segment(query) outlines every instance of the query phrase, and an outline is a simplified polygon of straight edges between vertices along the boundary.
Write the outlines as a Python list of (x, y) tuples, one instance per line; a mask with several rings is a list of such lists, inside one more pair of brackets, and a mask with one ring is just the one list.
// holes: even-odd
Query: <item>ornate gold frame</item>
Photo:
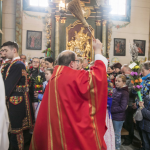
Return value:
[[(78, 20), (77, 20), (72, 24), (71, 24), (67, 27), (66, 28), (66, 49), (68, 49), (67, 43), (69, 42), (68, 39), (68, 32), (72, 27), (73, 29), (76, 25), (81, 24), (83, 24)], [(92, 28), (91, 24), (89, 27), (92, 33), (92, 35), (95, 35), (95, 31), (94, 33), (95, 30)], [(94, 59), (94, 51), (92, 47), (91, 54), (92, 54), (91, 56), (92, 62)], [(92, 39), (92, 36), (91, 37)], [(91, 43), (91, 45), (92, 45), (92, 44)]]
[(108, 35), (107, 39), (108, 37), (107, 50), (107, 54), (109, 58), (109, 56), (110, 49), (112, 38), (112, 22), (109, 21), (108, 24)]
[(90, 0), (89, 1), (89, 2), (82, 1), (80, 2), (86, 3), (90, 3), (92, 1)]

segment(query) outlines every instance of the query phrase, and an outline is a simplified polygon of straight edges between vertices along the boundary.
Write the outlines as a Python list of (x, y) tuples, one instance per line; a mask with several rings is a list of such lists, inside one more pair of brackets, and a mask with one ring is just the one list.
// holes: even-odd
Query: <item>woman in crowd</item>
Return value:
[[(45, 75), (46, 80), (47, 81), (43, 82), (43, 93), (44, 93), (46, 86), (48, 83), (48, 82), (50, 79), (53, 73), (53, 69), (48, 68), (47, 70), (46, 68)], [(34, 95), (37, 99), (38, 97), (39, 102), (35, 112), (35, 120), (36, 120), (40, 106), (41, 102), (43, 98), (43, 94), (39, 94), (36, 92), (35, 91)]]
[(107, 70), (107, 73), (109, 76), (113, 74), (114, 73), (113, 66), (114, 65), (110, 66), (109, 66)]
[(40, 62), (40, 70), (41, 72), (45, 72), (45, 59), (43, 58)]
[(123, 66), (119, 63), (115, 63), (113, 66), (113, 70), (114, 72), (111, 76), (110, 74), (110, 79), (114, 86), (115, 88), (115, 79), (117, 75), (122, 74), (121, 71), (121, 67)]
[(116, 150), (120, 150), (121, 142), (121, 131), (123, 124), (123, 123), (125, 119), (125, 111), (127, 107), (127, 105), (129, 98), (128, 87), (126, 85), (126, 78), (123, 74), (117, 76), (115, 82), (116, 88), (113, 89), (113, 98), (111, 110), (112, 116), (113, 124), (115, 135), (115, 144)]
[(46, 58), (45, 59), (45, 67), (48, 68), (52, 68), (53, 70), (54, 66), (54, 59), (52, 57), (48, 57)]
[(142, 69), (142, 76), (143, 74), (142, 82), (143, 88), (142, 86), (141, 93), (143, 101), (144, 102), (139, 102), (139, 105), (143, 116), (143, 120), (139, 122), (139, 127), (141, 128), (142, 132), (143, 141), (142, 139), (143, 145), (143, 149), (146, 150), (150, 150), (150, 61), (145, 63), (144, 62)]

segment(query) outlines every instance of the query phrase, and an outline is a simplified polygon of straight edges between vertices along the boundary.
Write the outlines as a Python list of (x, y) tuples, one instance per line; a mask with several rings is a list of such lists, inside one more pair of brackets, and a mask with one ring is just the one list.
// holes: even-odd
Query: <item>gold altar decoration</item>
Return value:
[[(94, 54), (92, 46), (92, 39), (91, 35), (88, 31), (87, 29), (83, 27), (82, 23), (78, 20), (74, 22), (75, 23), (69, 25), (66, 29), (66, 48), (69, 50), (74, 51), (77, 55), (79, 57), (85, 57), (89, 59), (90, 60), (94, 60)], [(71, 29), (74, 29), (75, 25), (76, 26), (78, 25), (82, 25), (79, 31), (80, 32), (74, 31), (74, 33), (71, 40), (68, 39), (68, 34)], [(91, 29), (93, 36), (94, 34), (94, 30), (90, 25), (90, 29)], [(87, 30), (87, 32), (85, 31)]]

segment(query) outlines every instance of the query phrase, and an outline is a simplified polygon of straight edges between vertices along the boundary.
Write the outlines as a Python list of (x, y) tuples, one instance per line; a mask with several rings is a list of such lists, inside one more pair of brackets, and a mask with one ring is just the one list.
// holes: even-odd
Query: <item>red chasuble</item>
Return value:
[(107, 106), (107, 83), (106, 68), (103, 62), (98, 59), (93, 66), (90, 71), (80, 70), (74, 70), (68, 67), (64, 66), (56, 66), (53, 74), (46, 88), (39, 112), (36, 122), (32, 139), (30, 147), (30, 150), (107, 150), (103, 137), (106, 130), (105, 123), (106, 112)]

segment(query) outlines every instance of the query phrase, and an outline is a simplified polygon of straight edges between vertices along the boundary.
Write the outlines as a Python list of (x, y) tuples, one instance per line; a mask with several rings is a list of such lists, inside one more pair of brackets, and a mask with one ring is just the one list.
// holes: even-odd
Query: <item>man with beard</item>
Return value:
[(1, 52), (0, 50), (2, 60), (1, 67), (1, 71), (3, 79), (5, 78), (6, 74), (6, 72), (10, 64), (11, 60), (7, 58), (6, 57), (6, 52), (2, 44), (1, 48)]

